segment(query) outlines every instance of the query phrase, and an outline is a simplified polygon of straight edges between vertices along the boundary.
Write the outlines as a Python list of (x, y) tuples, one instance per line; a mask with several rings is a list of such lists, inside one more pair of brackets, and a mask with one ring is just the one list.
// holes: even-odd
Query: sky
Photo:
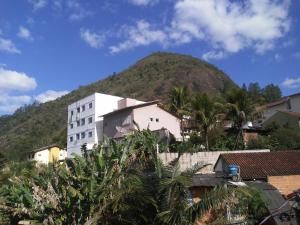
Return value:
[(225, 72), (238, 84), (257, 82), (263, 87), (270, 83), (280, 85), (284, 95), (300, 92), (300, 0), (294, 0), (0, 0), (0, 115), (13, 113), (20, 106), (37, 101), (42, 103), (53, 100), (79, 87), (104, 78), (116, 72), (122, 71), (140, 59), (156, 51), (163, 51), (187, 54), (212, 63)]

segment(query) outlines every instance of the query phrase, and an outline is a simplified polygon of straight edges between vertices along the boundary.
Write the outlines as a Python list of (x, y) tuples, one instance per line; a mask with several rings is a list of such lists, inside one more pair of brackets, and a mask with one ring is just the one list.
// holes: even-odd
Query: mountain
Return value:
[(237, 85), (223, 72), (211, 64), (190, 56), (171, 53), (165, 53), (159, 52), (150, 55), (142, 59), (132, 66), (120, 73), (109, 76), (105, 79), (98, 81), (86, 86), (83, 86), (60, 98), (53, 101), (42, 104), (34, 104), (30, 106), (20, 108), (12, 115), (0, 117), (0, 152), (4, 153), (10, 153), (15, 156), (29, 150), (55, 142), (64, 144), (66, 137), (67, 105), (95, 92), (99, 92), (109, 94), (125, 97), (130, 97), (145, 101), (157, 99), (167, 102), (169, 91), (174, 86), (187, 86), (191, 92), (205, 92), (209, 94), (221, 94)]

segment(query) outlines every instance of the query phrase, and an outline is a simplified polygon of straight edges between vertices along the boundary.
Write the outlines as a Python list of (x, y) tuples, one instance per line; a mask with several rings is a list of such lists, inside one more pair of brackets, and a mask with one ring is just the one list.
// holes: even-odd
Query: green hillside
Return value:
[(159, 99), (163, 101), (167, 101), (169, 91), (174, 86), (187, 86), (191, 91), (204, 92), (211, 94), (215, 94), (222, 93), (231, 88), (236, 86), (234, 82), (225, 74), (220, 70), (214, 66), (191, 56), (158, 52), (142, 59), (132, 66), (120, 73), (109, 76), (105, 80), (100, 80), (89, 85), (81, 87), (62, 97), (54, 101), (38, 105), (34, 105), (17, 110), (13, 115), (0, 117), (0, 151), (4, 154), (15, 152), (19, 156), (23, 152), (55, 142), (63, 143), (66, 139), (67, 105), (75, 101), (93, 93), (98, 92), (126, 97), (136, 98), (140, 100), (148, 100)]

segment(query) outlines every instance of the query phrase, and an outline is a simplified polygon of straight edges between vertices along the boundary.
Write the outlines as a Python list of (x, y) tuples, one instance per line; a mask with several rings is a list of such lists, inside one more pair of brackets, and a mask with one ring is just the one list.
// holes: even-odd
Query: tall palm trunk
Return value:
[(206, 151), (209, 151), (209, 143), (208, 130), (206, 127), (204, 132), (205, 138), (205, 143), (206, 147), (205, 145)]

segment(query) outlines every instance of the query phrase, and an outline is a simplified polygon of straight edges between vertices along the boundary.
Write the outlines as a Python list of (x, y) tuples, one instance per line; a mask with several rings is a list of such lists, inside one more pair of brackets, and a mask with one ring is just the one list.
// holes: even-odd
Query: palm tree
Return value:
[(218, 116), (220, 113), (221, 104), (216, 102), (212, 99), (206, 94), (198, 94), (193, 97), (191, 105), (192, 105), (192, 114), (193, 118), (199, 126), (199, 130), (203, 132), (205, 138), (205, 142), (206, 150), (209, 151), (209, 139), (208, 134), (210, 129), (216, 126), (217, 122)]
[(235, 148), (237, 147), (238, 141), (241, 135), (243, 138), (243, 126), (246, 122), (250, 120), (255, 110), (255, 108), (254, 104), (246, 91), (242, 89), (232, 89), (230, 92), (226, 93), (225, 98), (227, 102), (225, 106), (226, 110), (227, 119), (231, 120), (233, 123), (233, 128), (237, 130), (237, 132)]
[(180, 120), (180, 125), (182, 134), (182, 138), (184, 142), (184, 133), (183, 128), (184, 130), (183, 123), (184, 117), (188, 115), (189, 98), (188, 89), (185, 87), (174, 87), (171, 91), (169, 98), (170, 98), (169, 108), (171, 112), (175, 113), (179, 118)]
[(119, 143), (112, 140), (108, 140), (96, 149), (87, 157), (75, 157), (62, 164), (49, 165), (48, 169), (39, 171), (31, 176), (21, 176), (11, 177), (10, 183), (0, 186), (0, 213), (8, 215), (12, 224), (16, 224), (20, 220), (31, 220), (38, 224), (48, 224), (75, 225), (80, 224), (91, 225), (95, 224), (104, 225), (122, 224), (127, 225), (153, 224), (160, 225), (175, 225), (179, 224), (188, 225), (194, 224), (197, 219), (213, 208), (218, 208), (230, 195), (230, 189), (217, 189), (206, 196), (199, 202), (191, 204), (188, 200), (191, 173), (179, 171), (178, 163), (174, 166), (163, 166), (156, 152), (157, 138), (148, 130), (136, 132)]

